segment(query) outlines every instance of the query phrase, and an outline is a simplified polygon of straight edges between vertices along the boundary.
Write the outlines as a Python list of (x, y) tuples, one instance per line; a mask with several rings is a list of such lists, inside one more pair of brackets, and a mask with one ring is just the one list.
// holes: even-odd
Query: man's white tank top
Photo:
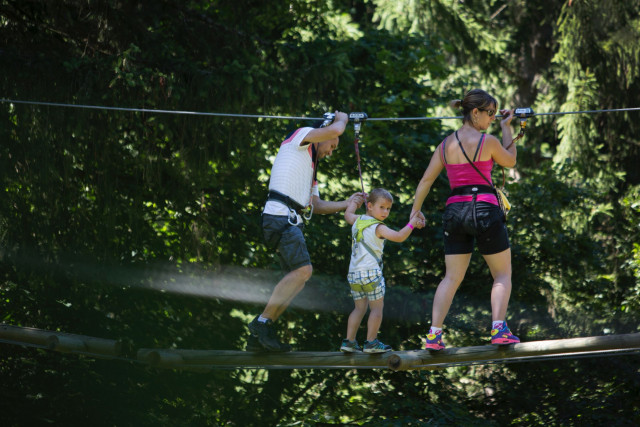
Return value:
[[(302, 206), (307, 206), (310, 201), (314, 168), (312, 157), (312, 144), (300, 145), (308, 133), (314, 128), (304, 127), (296, 130), (290, 137), (283, 141), (273, 164), (269, 184), (269, 190), (274, 190), (288, 196)], [(265, 206), (264, 213), (275, 215), (288, 215), (289, 211), (282, 203), (275, 201), (268, 201)], [(313, 182), (314, 195), (318, 195), (317, 183)]]

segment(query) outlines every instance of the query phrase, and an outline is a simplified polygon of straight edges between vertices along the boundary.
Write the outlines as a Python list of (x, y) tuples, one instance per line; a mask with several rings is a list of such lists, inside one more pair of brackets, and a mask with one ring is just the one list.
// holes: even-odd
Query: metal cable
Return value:
[(6, 99), (2, 98), (0, 102), (7, 103), (62, 107), (91, 109), (106, 110), (132, 112), (138, 112), (158, 114), (194, 115), (199, 116), (233, 117), (238, 118), (254, 118), (277, 119), (312, 120), (324, 120), (321, 118), (287, 116), (269, 115), (240, 114), (222, 113), (200, 112), (192, 111), (170, 110), (118, 107), (114, 107), (90, 105), (55, 103), (51, 102), (27, 101)]
[[(158, 109), (138, 108), (114, 107), (78, 104), (70, 104), (49, 102), (16, 100), (1, 98), (0, 102), (6, 103), (36, 105), (58, 107), (91, 109), (159, 114), (167, 114), (222, 117), (239, 118), (283, 119), (290, 120), (312, 120), (310, 121), (325, 120), (321, 117), (287, 116), (277, 115), (242, 114), (220, 113)], [(535, 113), (534, 116), (583, 114), (634, 111), (639, 111), (640, 107), (625, 108), (561, 112)], [(462, 119), (464, 116), (439, 116), (437, 117), (402, 117), (394, 118), (390, 117), (382, 118), (367, 118), (366, 121), (403, 121), (436, 120)], [(503, 115), (496, 115), (497, 118)]]

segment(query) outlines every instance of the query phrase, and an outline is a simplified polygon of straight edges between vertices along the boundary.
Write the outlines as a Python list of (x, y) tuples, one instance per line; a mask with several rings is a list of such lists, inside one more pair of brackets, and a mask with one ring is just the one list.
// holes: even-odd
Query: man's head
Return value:
[(321, 159), (328, 156), (331, 156), (332, 152), (338, 147), (339, 142), (339, 138), (336, 138), (318, 143), (317, 150), (318, 158)]

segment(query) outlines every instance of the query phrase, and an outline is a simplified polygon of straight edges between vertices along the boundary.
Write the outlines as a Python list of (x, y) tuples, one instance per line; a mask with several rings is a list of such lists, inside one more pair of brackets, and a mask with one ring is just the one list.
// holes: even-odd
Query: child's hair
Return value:
[(474, 108), (485, 109), (493, 105), (498, 106), (496, 99), (485, 91), (480, 89), (473, 89), (466, 94), (463, 100), (458, 99), (450, 101), (450, 106), (457, 109), (462, 108), (465, 122), (471, 122), (471, 113)]
[(373, 204), (381, 198), (382, 198), (392, 203), (393, 203), (393, 197), (390, 192), (385, 189), (381, 188), (377, 188), (373, 190), (368, 194), (367, 201)]

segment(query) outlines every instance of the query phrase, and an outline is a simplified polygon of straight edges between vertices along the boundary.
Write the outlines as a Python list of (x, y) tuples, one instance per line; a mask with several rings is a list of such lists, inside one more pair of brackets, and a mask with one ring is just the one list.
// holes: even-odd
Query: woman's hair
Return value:
[(390, 202), (393, 202), (393, 197), (390, 192), (385, 189), (381, 188), (377, 188), (373, 190), (368, 194), (368, 196), (367, 201), (373, 204), (375, 204), (378, 199), (382, 198)]
[(466, 94), (463, 100), (458, 99), (450, 101), (450, 106), (457, 109), (462, 108), (464, 122), (471, 122), (471, 113), (474, 108), (484, 109), (490, 109), (493, 105), (497, 109), (498, 104), (495, 98), (482, 89), (473, 89)]

